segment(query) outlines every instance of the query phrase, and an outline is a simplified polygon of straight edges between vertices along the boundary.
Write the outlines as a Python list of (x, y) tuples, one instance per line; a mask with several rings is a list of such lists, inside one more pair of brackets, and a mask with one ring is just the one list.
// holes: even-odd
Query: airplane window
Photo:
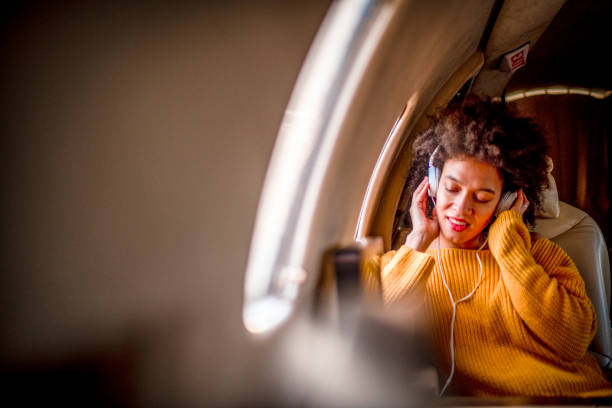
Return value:
[(362, 206), (355, 235), (355, 239), (358, 241), (365, 238), (367, 229), (370, 224), (375, 209), (378, 203), (385, 178), (399, 147), (408, 123), (412, 115), (418, 98), (418, 94), (413, 94), (399, 116), (388, 137), (380, 154), (370, 180)]
[(247, 266), (244, 291), (243, 324), (250, 333), (263, 333), (280, 326), (290, 316), (301, 287), (307, 280), (307, 274), (302, 266), (310, 228), (325, 172), (329, 164), (343, 116), (348, 107), (369, 58), (390, 19), (393, 9), (388, 5), (369, 0), (333, 3), (314, 41), (299, 76), (281, 125), (262, 191)]

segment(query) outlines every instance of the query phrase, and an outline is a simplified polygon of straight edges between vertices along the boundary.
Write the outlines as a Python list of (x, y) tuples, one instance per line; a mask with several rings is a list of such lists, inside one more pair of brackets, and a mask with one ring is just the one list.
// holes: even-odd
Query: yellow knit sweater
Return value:
[[(483, 267), (482, 281), (472, 298), (457, 305), (454, 334), (455, 374), (448, 392), (463, 395), (494, 396), (572, 396), (589, 397), (612, 396), (612, 385), (605, 378), (595, 358), (586, 351), (596, 331), (596, 322), (593, 307), (585, 292), (584, 283), (573, 262), (565, 252), (551, 241), (541, 238), (532, 244), (530, 235), (519, 214), (514, 211), (504, 211), (495, 222), (489, 231), (489, 250), (479, 251)], [(423, 291), (433, 330), (432, 336), (443, 384), (450, 372), (450, 352), (449, 347), (452, 306), (437, 265), (437, 249), (429, 249), (423, 254), (403, 245), (399, 250), (386, 253), (381, 260), (382, 294), (387, 305), (413, 293)], [(439, 254), (443, 271), (454, 298), (459, 299), (473, 290), (480, 272), (475, 250), (441, 249)]]

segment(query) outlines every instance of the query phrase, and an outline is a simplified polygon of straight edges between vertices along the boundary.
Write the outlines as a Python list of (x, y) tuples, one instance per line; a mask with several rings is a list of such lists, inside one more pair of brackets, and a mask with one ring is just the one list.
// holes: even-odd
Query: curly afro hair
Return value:
[[(413, 145), (414, 157), (408, 177), (410, 197), (422, 179), (427, 175), (428, 161), (435, 148), (440, 147), (434, 158), (434, 165), (443, 169), (444, 162), (450, 158), (469, 157), (488, 163), (498, 169), (503, 179), (503, 191), (512, 191), (522, 189), (531, 204), (523, 216), (524, 221), (529, 225), (534, 225), (535, 211), (542, 208), (542, 191), (548, 186), (546, 154), (547, 150), (546, 140), (537, 125), (529, 118), (516, 116), (503, 104), (493, 102), (489, 99), (482, 100), (475, 97), (471, 97), (460, 103), (455, 103), (440, 111), (428, 129), (417, 137)], [(431, 215), (430, 202), (427, 214)]]

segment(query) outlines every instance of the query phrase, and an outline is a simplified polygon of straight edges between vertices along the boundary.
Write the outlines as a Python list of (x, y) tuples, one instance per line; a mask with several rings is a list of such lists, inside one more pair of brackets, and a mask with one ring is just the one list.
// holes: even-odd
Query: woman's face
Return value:
[(498, 170), (490, 164), (471, 158), (461, 157), (447, 160), (444, 165), (437, 192), (436, 211), (440, 227), (440, 243), (441, 247), (472, 249), (478, 248), (481, 244), (480, 235), (491, 219), (502, 193), (503, 181)]

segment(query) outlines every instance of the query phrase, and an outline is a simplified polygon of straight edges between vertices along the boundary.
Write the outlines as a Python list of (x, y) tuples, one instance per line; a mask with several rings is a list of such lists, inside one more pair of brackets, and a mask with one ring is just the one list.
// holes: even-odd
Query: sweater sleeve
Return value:
[(433, 268), (434, 262), (432, 257), (425, 253), (416, 251), (405, 245), (396, 251), (390, 251), (383, 255), (381, 259), (381, 282), (384, 304), (389, 305), (405, 297), (424, 291), (427, 280)]
[(532, 247), (530, 236), (520, 214), (515, 211), (504, 211), (490, 228), (489, 245), (493, 255), (500, 266), (502, 279), (511, 299), (512, 304), (519, 316), (539, 341), (545, 344), (562, 358), (570, 361), (582, 358), (595, 333), (596, 323), (594, 309), (586, 294), (584, 282), (571, 258), (559, 247), (551, 241), (542, 238), (536, 241)]

